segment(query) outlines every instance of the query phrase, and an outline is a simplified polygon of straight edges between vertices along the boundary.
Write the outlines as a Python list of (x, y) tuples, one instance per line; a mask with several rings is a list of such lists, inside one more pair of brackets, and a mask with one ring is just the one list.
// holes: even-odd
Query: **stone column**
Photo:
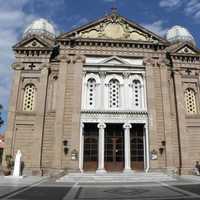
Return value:
[(149, 136), (148, 129), (148, 125), (149, 124), (145, 123), (144, 128), (144, 138), (145, 136), (144, 144), (145, 142), (144, 146), (145, 144), (145, 150), (144, 148), (145, 152), (145, 172), (148, 172), (150, 167), (150, 162), (149, 147)]
[(127, 123), (123, 125), (124, 131), (124, 139), (125, 143), (124, 141), (125, 157), (125, 165), (124, 172), (129, 172), (133, 171), (131, 169), (131, 160), (130, 145), (130, 129), (132, 128), (131, 124)]
[(80, 154), (79, 159), (79, 168), (81, 172), (83, 172), (83, 168), (84, 156), (84, 137), (83, 133), (84, 129), (84, 123), (81, 122), (80, 129), (80, 147), (79, 156)]
[(104, 146), (105, 132), (106, 124), (102, 123), (99, 123), (98, 126), (99, 130), (99, 134), (98, 149), (98, 168), (96, 172), (97, 173), (104, 173), (106, 172), (104, 168)]

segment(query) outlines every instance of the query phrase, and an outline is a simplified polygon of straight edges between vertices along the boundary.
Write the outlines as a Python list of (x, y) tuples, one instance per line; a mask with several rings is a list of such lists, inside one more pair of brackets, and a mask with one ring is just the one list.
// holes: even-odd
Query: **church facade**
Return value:
[(13, 48), (16, 60), (12, 67), (14, 72), (8, 117), (8, 123), (5, 138), (6, 145), (5, 154), (15, 155), (17, 150), (21, 150), (26, 173), (41, 174), (52, 173), (64, 170), (85, 172), (90, 171), (100, 173), (115, 172), (160, 171), (186, 174), (190, 173), (196, 161), (200, 159), (200, 53), (191, 34), (183, 27), (176, 26), (168, 31), (167, 38), (163, 38), (112, 11), (110, 14), (98, 20), (55, 37), (55, 32), (52, 25), (43, 19), (37, 20), (25, 30), (23, 38)]

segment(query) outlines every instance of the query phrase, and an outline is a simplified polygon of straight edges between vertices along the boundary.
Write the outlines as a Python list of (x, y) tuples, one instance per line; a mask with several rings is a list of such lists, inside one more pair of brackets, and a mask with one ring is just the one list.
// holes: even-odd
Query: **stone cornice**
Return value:
[(121, 110), (105, 110), (107, 111), (99, 110), (82, 110), (81, 113), (90, 114), (133, 114), (146, 115), (148, 114), (147, 111), (141, 110), (140, 112), (139, 110), (137, 111)]
[(24, 68), (24, 67), (23, 63), (15, 62), (17, 63), (14, 63), (11, 65), (12, 69), (17, 70), (23, 70)]
[(62, 45), (64, 46), (68, 46), (72, 47), (79, 46), (79, 47), (84, 46), (90, 46), (95, 47), (93, 46), (99, 47), (115, 47), (132, 48), (140, 48), (145, 49), (160, 50), (164, 50), (167, 46), (163, 44), (155, 44), (151, 42), (139, 41), (134, 41), (120, 40), (102, 39), (88, 39), (90, 38), (85, 39), (81, 39), (77, 38), (79, 39), (72, 39), (74, 40), (68, 39), (58, 39), (57, 42)]

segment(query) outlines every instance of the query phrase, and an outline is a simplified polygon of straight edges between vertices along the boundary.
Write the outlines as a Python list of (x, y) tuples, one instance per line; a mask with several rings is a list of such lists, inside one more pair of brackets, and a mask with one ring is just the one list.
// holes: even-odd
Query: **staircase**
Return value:
[(136, 172), (138, 173), (107, 173), (103, 174), (89, 173), (68, 173), (70, 174), (64, 176), (57, 180), (57, 182), (82, 183), (107, 183), (105, 182), (111, 183), (115, 182), (116, 183), (118, 182), (123, 183), (142, 182), (157, 182), (172, 181), (176, 181), (176, 178), (173, 177), (163, 173), (159, 173), (155, 172), (151, 173), (140, 173)]

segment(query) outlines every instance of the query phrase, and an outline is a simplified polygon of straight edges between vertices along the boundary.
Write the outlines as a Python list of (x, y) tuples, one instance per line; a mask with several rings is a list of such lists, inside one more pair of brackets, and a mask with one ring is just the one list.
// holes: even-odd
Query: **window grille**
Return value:
[(119, 108), (120, 106), (120, 84), (118, 80), (116, 79), (112, 79), (111, 81), (110, 79), (109, 86), (109, 107), (112, 108)]
[(88, 100), (88, 106), (91, 107), (95, 107), (96, 92), (96, 80), (92, 78), (88, 80), (88, 85), (87, 83), (88, 91), (88, 98), (87, 96)]
[(187, 90), (186, 88), (185, 95), (185, 100), (186, 112), (189, 114), (193, 114), (197, 113), (196, 98), (195, 91), (193, 89), (189, 88)]
[(35, 86), (32, 84), (28, 84), (25, 88), (24, 94), (23, 105), (23, 110), (26, 111), (33, 111), (35, 106), (35, 102), (36, 90)]
[(133, 91), (132, 89), (133, 93), (132, 95), (133, 99), (132, 97), (133, 101), (133, 107), (138, 108), (140, 108), (142, 104), (142, 96), (141, 92), (142, 94), (141, 88), (141, 84), (139, 80), (134, 80), (133, 83)]

